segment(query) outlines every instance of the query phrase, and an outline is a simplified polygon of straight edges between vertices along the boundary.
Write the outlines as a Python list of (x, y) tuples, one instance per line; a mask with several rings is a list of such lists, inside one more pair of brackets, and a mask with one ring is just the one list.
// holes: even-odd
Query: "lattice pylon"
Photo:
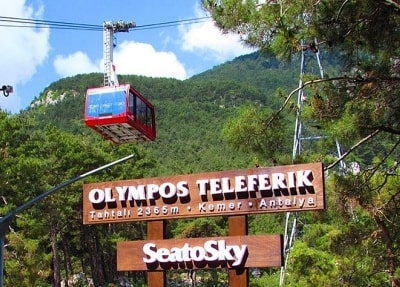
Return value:
[[(307, 73), (312, 73), (316, 71), (308, 71), (308, 64), (311, 58), (315, 58), (319, 72), (319, 76), (323, 79), (324, 75), (323, 68), (321, 64), (319, 47), (316, 46), (316, 41), (312, 42), (312, 44), (306, 44), (303, 40), (301, 43), (301, 58), (300, 73), (299, 88), (297, 99), (297, 103), (295, 127), (293, 142), (292, 159), (294, 163), (297, 156), (301, 154), (302, 150), (302, 142), (306, 140), (316, 140), (324, 137), (323, 136), (310, 134), (305, 136), (304, 135), (305, 126), (301, 119), (302, 108), (306, 97), (305, 97), (303, 88), (303, 76)], [(297, 233), (298, 213), (294, 212), (287, 212), (286, 215), (283, 247), (284, 257), (284, 263), (281, 268), (280, 279), (280, 286), (284, 285), (284, 279), (288, 263), (290, 250), (292, 249)]]

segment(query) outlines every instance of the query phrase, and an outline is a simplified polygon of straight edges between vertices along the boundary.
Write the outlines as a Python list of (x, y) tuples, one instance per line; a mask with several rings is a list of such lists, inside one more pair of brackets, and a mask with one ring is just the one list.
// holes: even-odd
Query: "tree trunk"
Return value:
[(102, 250), (95, 228), (89, 226), (83, 228), (84, 232), (84, 238), (87, 250), (89, 254), (89, 260), (91, 268), (91, 274), (93, 279), (93, 283), (95, 287), (102, 287), (106, 286), (106, 281), (104, 275), (104, 269), (101, 250)]
[(399, 287), (399, 281), (396, 277), (396, 257), (394, 249), (394, 244), (392, 238), (391, 240), (390, 232), (387, 226), (383, 220), (377, 215), (375, 213), (374, 218), (374, 219), (382, 235), (382, 238), (387, 250), (387, 263), (389, 278), (390, 284), (391, 282), (391, 287)]
[(61, 234), (62, 240), (62, 246), (64, 257), (64, 265), (65, 273), (66, 283), (65, 287), (69, 287), (68, 284), (68, 279), (70, 275), (70, 274), (74, 274), (74, 269), (73, 271), (71, 260), (68, 243), (66, 239), (63, 234)]
[(57, 222), (56, 217), (52, 214), (50, 221), (50, 235), (51, 245), (53, 256), (53, 279), (54, 281), (53, 286), (58, 287), (62, 286), (61, 285), (61, 278), (60, 263), (58, 246), (57, 241)]

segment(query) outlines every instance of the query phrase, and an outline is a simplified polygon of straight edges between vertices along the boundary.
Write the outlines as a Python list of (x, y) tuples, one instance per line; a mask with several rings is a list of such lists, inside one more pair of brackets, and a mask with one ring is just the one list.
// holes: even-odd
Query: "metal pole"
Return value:
[(4, 260), (4, 248), (5, 236), (8, 230), (10, 224), (13, 219), (17, 213), (21, 212), (30, 207), (37, 202), (65, 187), (88, 176), (115, 165), (123, 162), (134, 157), (132, 153), (131, 155), (125, 157), (90, 171), (82, 174), (63, 183), (41, 194), (20, 206), (11, 211), (0, 219), (0, 287), (3, 287), (3, 282)]

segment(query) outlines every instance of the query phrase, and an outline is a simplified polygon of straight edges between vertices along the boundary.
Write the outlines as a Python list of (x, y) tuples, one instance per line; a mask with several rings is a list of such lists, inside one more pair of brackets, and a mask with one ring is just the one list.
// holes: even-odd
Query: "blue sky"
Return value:
[[(49, 84), (64, 77), (93, 72), (103, 72), (103, 35), (101, 31), (68, 30), (56, 29), (4, 27), (9, 23), (0, 21), (0, 29), (2, 40), (0, 51), (2, 58), (0, 69), (0, 85), (12, 85), (15, 92), (8, 97), (0, 96), (0, 108), (15, 113), (27, 107)], [(114, 63), (118, 74), (128, 74), (185, 79), (251, 51), (240, 43), (238, 36), (222, 34), (214, 25), (212, 21), (206, 21), (201, 23), (180, 25), (154, 29), (132, 30), (128, 33), (115, 33), (117, 45), (114, 49)], [(95, 25), (103, 25), (104, 21), (133, 21), (139, 26), (202, 17), (206, 16), (200, 5), (200, 0), (148, 0), (144, 1), (130, 0), (11, 0), (0, 0), (0, 16)]]

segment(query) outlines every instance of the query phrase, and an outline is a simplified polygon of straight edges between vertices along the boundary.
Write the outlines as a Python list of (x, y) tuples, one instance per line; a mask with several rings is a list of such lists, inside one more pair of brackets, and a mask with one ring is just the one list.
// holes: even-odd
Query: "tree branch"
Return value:
[(400, 4), (393, 0), (385, 0), (386, 3), (390, 5), (393, 5), (396, 9), (400, 9)]
[(347, 0), (343, 2), (338, 12), (336, 19), (337, 22), (339, 18), (341, 13), (342, 13), (344, 6), (350, 1), (348, 0)]
[(266, 125), (268, 127), (278, 116), (284, 109), (287, 105), (294, 94), (299, 91), (305, 87), (310, 85), (315, 84), (337, 80), (349, 80), (358, 81), (361, 79), (357, 78), (352, 78), (345, 76), (341, 76), (343, 77), (328, 78), (313, 80), (308, 81), (303, 83), (299, 85), (299, 87), (293, 90), (290, 93), (287, 97), (285, 101), (278, 111), (269, 119)]
[(380, 130), (393, 134), (400, 135), (400, 130), (391, 128), (392, 127), (379, 126), (377, 127), (375, 128)]
[(380, 129), (376, 129), (376, 130), (367, 136), (362, 139), (357, 143), (354, 145), (347, 151), (334, 162), (324, 169), (325, 171), (330, 169), (337, 165), (338, 163), (346, 157), (354, 150), (364, 143), (365, 142), (369, 140), (375, 136), (381, 131)]
[[(395, 150), (396, 150), (400, 143), (400, 140), (398, 140), (394, 146), (391, 149), (378, 164), (373, 167), (372, 171), (369, 175), (367, 180), (371, 180), (371, 179), (375, 174), (378, 170), (378, 168), (384, 164), (389, 157), (391, 155), (392, 155)], [(394, 166), (395, 170), (397, 167), (398, 166)], [(381, 129), (380, 129), (381, 131), (383, 130)]]

